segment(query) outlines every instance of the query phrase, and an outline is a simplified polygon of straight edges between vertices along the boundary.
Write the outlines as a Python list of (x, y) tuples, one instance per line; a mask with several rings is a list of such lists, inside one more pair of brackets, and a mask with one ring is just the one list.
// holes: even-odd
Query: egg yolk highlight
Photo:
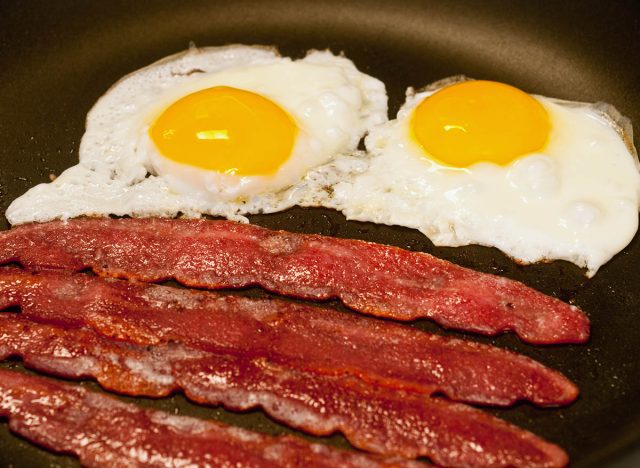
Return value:
[(163, 112), (151, 126), (149, 130), (150, 137), (162, 155), (174, 161), (208, 170), (237, 175), (268, 175), (274, 173), (291, 155), (298, 129), (291, 116), (271, 100), (252, 92), (225, 86), (217, 86), (192, 93), (175, 102)]
[(427, 154), (445, 165), (457, 167), (466, 167), (482, 161), (505, 165), (523, 155), (541, 150), (547, 142), (550, 130), (550, 121), (546, 110), (536, 99), (516, 88), (505, 84), (489, 81), (466, 81), (446, 87), (425, 98), (414, 110), (410, 125), (412, 136)]

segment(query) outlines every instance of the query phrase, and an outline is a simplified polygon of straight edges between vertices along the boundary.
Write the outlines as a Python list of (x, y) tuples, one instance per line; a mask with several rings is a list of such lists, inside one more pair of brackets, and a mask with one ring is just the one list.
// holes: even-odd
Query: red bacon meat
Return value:
[(90, 267), (100, 275), (154, 282), (173, 279), (187, 286), (206, 288), (238, 288), (255, 285), (283, 295), (316, 300), (339, 298), (345, 305), (362, 313), (399, 320), (430, 318), (445, 327), (492, 335), (511, 329), (525, 342), (541, 344), (586, 342), (589, 336), (589, 320), (579, 309), (506, 278), (475, 272), (425, 254), (367, 242), (270, 230), (252, 225), (224, 221), (145, 219), (87, 219), (22, 225), (0, 234), (0, 263), (18, 262), (30, 269), (59, 268), (77, 271)]
[(358, 379), (348, 376), (313, 375), (276, 364), (265, 359), (217, 355), (174, 343), (145, 346), (111, 340), (86, 329), (65, 330), (61, 327), (33, 322), (15, 314), (0, 314), (0, 359), (20, 355), (28, 367), (62, 376), (75, 378), (95, 377), (104, 388), (131, 395), (163, 396), (180, 389), (193, 401), (213, 405), (221, 404), (232, 410), (245, 410), (260, 406), (272, 417), (292, 427), (317, 435), (327, 435), (340, 430), (355, 447), (377, 453), (410, 457), (427, 456), (441, 466), (564, 466), (568, 458), (560, 448), (503, 421), (468, 406), (404, 391), (366, 385)]
[(0, 416), (8, 417), (11, 430), (37, 444), (56, 452), (73, 453), (85, 467), (103, 467), (234, 466), (269, 467), (333, 467), (422, 466), (414, 462), (387, 460), (363, 454), (334, 449), (320, 444), (312, 444), (292, 436), (272, 437), (210, 421), (175, 415), (138, 407), (86, 389), (43, 378), (0, 369)]
[(103, 335), (142, 345), (177, 342), (199, 349), (251, 358), (265, 358), (272, 362), (316, 374), (351, 375), (369, 383), (430, 394), (442, 393), (455, 400), (505, 406), (520, 400), (528, 400), (540, 405), (561, 405), (571, 403), (578, 395), (578, 388), (562, 375), (526, 357), (495, 347), (426, 333), (406, 326), (337, 311), (277, 300), (259, 300), (163, 286), (100, 278), (93, 276), (45, 270), (36, 275), (16, 268), (0, 268), (0, 309), (19, 305), (24, 316), (37, 321), (52, 323), (67, 327), (88, 327)]

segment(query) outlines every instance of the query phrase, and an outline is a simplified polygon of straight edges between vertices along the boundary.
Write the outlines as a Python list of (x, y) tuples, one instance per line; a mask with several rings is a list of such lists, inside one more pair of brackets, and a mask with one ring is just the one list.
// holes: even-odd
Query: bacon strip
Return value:
[(34, 274), (13, 268), (0, 268), (0, 309), (19, 305), (25, 317), (69, 327), (89, 327), (104, 335), (142, 345), (178, 342), (203, 350), (250, 357), (263, 357), (283, 365), (318, 374), (352, 375), (370, 383), (431, 394), (438, 392), (460, 401), (507, 406), (518, 400), (528, 400), (540, 405), (559, 405), (571, 403), (578, 396), (578, 388), (562, 375), (526, 357), (487, 345), (429, 334), (405, 326), (340, 312), (281, 301), (250, 299), (141, 283), (103, 279), (92, 276), (50, 271)]
[(492, 335), (512, 329), (526, 342), (540, 344), (586, 342), (589, 336), (589, 320), (578, 308), (542, 294), (515, 281), (466, 269), (428, 255), (371, 243), (313, 235), (295, 234), (225, 221), (146, 219), (80, 219), (62, 222), (22, 225), (0, 234), (0, 263), (18, 262), (30, 269), (58, 268), (78, 271), (89, 267), (100, 275), (154, 282), (173, 279), (187, 286), (207, 288), (237, 288), (254, 285), (288, 296), (319, 300), (338, 298), (347, 306), (366, 314), (400, 320), (429, 318), (446, 327)]
[(36, 443), (56, 452), (67, 452), (76, 455), (84, 466), (94, 467), (241, 466), (268, 467), (296, 467), (303, 466), (326, 467), (344, 466), (349, 467), (397, 467), (424, 466), (414, 462), (384, 459), (309, 443), (299, 438), (288, 436), (272, 437), (215, 422), (188, 417), (171, 415), (164, 412), (141, 408), (89, 390), (43, 378), (0, 369), (0, 416), (8, 417), (11, 430)]
[(441, 466), (564, 466), (568, 460), (566, 454), (558, 447), (503, 421), (468, 406), (399, 390), (371, 387), (352, 377), (320, 376), (292, 370), (261, 358), (245, 358), (215, 355), (174, 343), (147, 347), (109, 340), (87, 329), (66, 330), (60, 327), (32, 322), (14, 314), (2, 314), (0, 318), (0, 359), (21, 355), (28, 367), (71, 378), (95, 377), (104, 388), (131, 395), (164, 396), (176, 390), (183, 390), (190, 399), (200, 403), (215, 405), (221, 404), (231, 410), (246, 410), (260, 406), (272, 417), (295, 428), (317, 435), (327, 435), (340, 430), (355, 447), (376, 453), (409, 457), (427, 456)]

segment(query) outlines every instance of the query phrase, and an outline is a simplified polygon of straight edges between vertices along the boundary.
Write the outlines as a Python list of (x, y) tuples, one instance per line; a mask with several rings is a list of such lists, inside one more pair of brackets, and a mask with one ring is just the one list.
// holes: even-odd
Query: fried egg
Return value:
[(575, 103), (531, 95), (506, 84), (453, 77), (417, 93), (410, 89), (396, 119), (374, 128), (365, 140), (370, 159), (340, 157), (329, 165), (333, 174), (326, 179), (343, 179), (333, 189), (324, 204), (342, 211), (350, 219), (410, 227), (420, 230), (437, 246), (454, 246), (477, 244), (496, 247), (521, 263), (564, 259), (585, 268), (590, 276), (630, 242), (637, 230), (640, 193), (640, 175), (637, 157), (632, 142), (630, 123), (610, 105)]
[(307, 176), (339, 154), (353, 152), (368, 128), (387, 120), (387, 97), (383, 83), (359, 71), (349, 59), (324, 51), (312, 51), (300, 61), (282, 57), (273, 48), (238, 46), (192, 49), (132, 73), (114, 85), (89, 112), (79, 152), (79, 164), (67, 170), (51, 183), (38, 185), (13, 202), (5, 214), (11, 224), (69, 218), (85, 215), (176, 216), (217, 215), (239, 220), (247, 213), (279, 211), (296, 204), (302, 194), (313, 200), (319, 196), (308, 192)]

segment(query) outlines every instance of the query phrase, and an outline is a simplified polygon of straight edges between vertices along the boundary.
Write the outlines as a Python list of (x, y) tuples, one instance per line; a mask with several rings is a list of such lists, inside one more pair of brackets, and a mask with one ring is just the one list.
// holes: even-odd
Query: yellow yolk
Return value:
[(296, 124), (286, 111), (270, 100), (252, 92), (225, 86), (217, 86), (190, 94), (177, 101), (165, 110), (150, 127), (149, 134), (161, 154), (174, 161), (204, 169), (227, 174), (244, 175), (268, 175), (273, 173), (290, 157), (298, 130)]
[(442, 89), (426, 98), (416, 108), (410, 121), (412, 135), (426, 153), (443, 164), (456, 167), (466, 167), (480, 161), (485, 161), (504, 165), (523, 155), (541, 150), (547, 141), (550, 130), (549, 118), (545, 109), (536, 99), (516, 88), (500, 83), (488, 81), (466, 81)]

